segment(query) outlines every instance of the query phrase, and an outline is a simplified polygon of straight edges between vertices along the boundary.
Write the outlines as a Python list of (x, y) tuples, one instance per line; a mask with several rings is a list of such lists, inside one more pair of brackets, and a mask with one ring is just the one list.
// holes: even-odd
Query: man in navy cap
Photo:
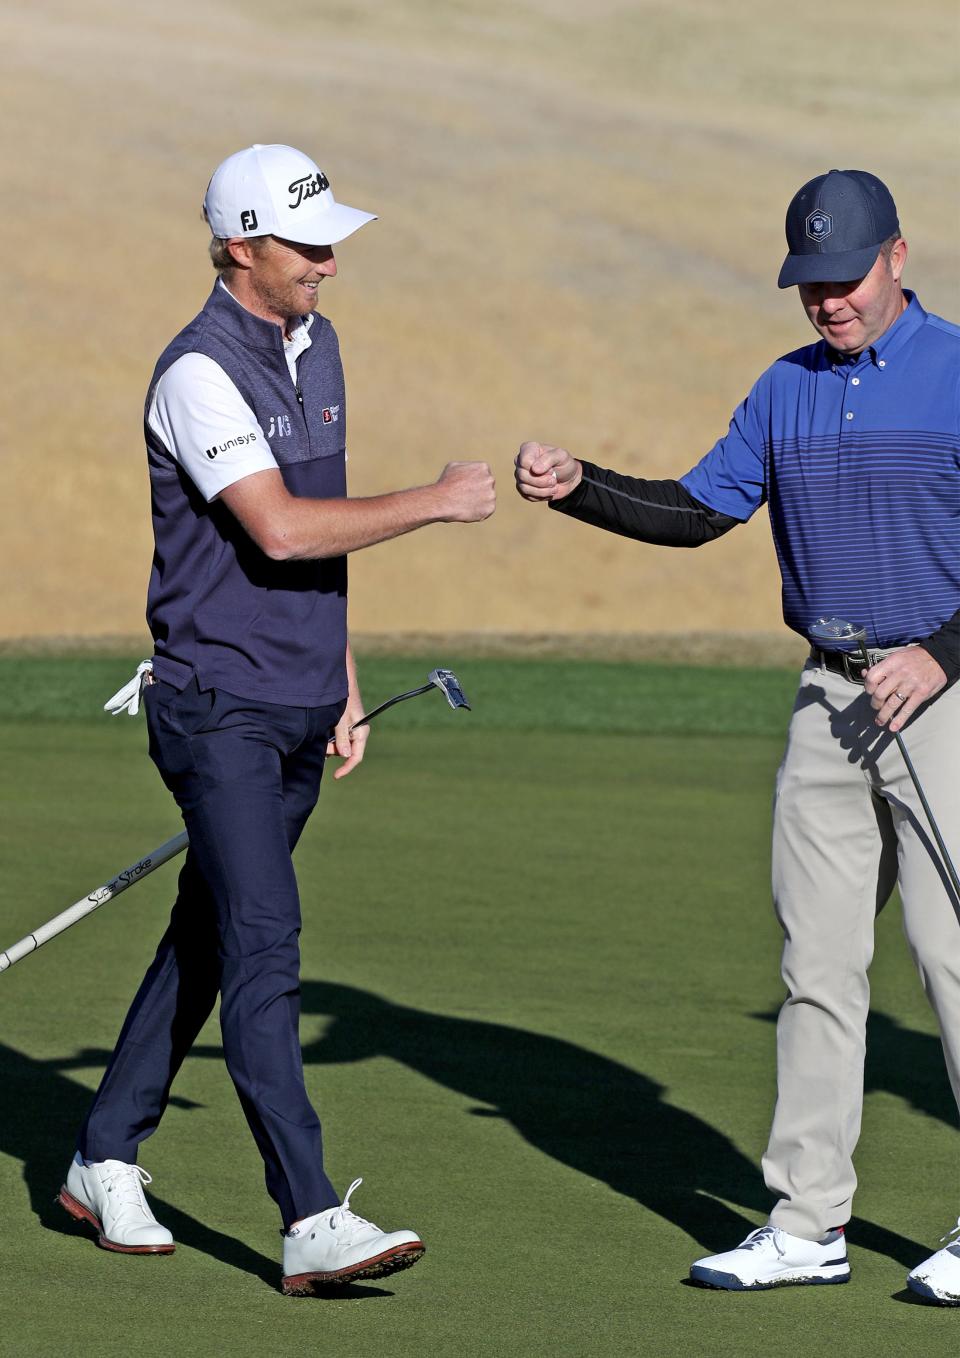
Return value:
[(204, 307), (161, 354), (148, 391), (145, 422), (156, 547), (147, 599), (155, 655), (145, 695), (151, 756), (181, 809), (190, 844), (169, 926), (138, 992), (81, 1133), (59, 1200), (72, 1215), (93, 1225), (102, 1247), (125, 1254), (171, 1253), (173, 1235), (153, 1217), (142, 1190), (151, 1177), (136, 1163), (138, 1145), (155, 1130), (167, 1105), (172, 1081), (218, 998), (225, 1060), (264, 1165), (265, 1180), (283, 1223), (283, 1291), (298, 1295), (319, 1284), (380, 1276), (414, 1264), (425, 1248), (413, 1231), (384, 1232), (349, 1207), (358, 1179), (341, 1200), (324, 1169), (320, 1123), (305, 1090), (298, 1033), (300, 905), (291, 855), (318, 796), (326, 755), (343, 758), (335, 778), (350, 772), (363, 757), (368, 727), (356, 724), (364, 712), (346, 632), (347, 554), (436, 522), (480, 522), (494, 511), (493, 477), (486, 463), (449, 463), (434, 483), (365, 498), (346, 497), (346, 402), (337, 338), (329, 321), (314, 310), (320, 288), (337, 273), (333, 248), (373, 217), (336, 201), (326, 175), (307, 155), (286, 145), (254, 145), (224, 160), (209, 182), (204, 205), (217, 281)]
[[(867, 172), (831, 170), (804, 185), (789, 204), (780, 288), (794, 286), (820, 341), (780, 358), (763, 374), (733, 416), (728, 432), (693, 469), (676, 481), (644, 481), (598, 467), (550, 444), (524, 443), (517, 459), (517, 490), (567, 516), (647, 542), (691, 548), (721, 536), (767, 503), (782, 576), (784, 620), (807, 639), (817, 619), (838, 614), (866, 629), (870, 666), (843, 650), (814, 647), (804, 668), (776, 792), (773, 845), (773, 895), (784, 934), (782, 972), (788, 993), (778, 1021), (778, 1097), (763, 1173), (776, 1201), (768, 1222), (731, 1251), (696, 1261), (691, 1278), (716, 1289), (754, 1290), (792, 1283), (841, 1283), (849, 1278), (844, 1226), (850, 1218), (856, 1178), (851, 1158), (859, 1136), (874, 918), (899, 882), (907, 939), (940, 1028), (949, 1078), (960, 1103), (960, 905), (928, 834), (927, 821), (892, 734), (909, 725), (911, 754), (953, 859), (960, 855), (960, 684), (960, 413), (960, 328), (926, 312), (901, 282), (907, 251), (891, 194)], [(907, 1282), (932, 1302), (960, 1303), (960, 1244), (955, 1239), (913, 1270)]]

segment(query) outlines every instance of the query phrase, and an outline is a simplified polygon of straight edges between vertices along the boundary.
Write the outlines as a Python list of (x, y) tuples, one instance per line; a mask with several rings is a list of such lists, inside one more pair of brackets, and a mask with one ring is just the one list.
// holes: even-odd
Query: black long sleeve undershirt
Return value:
[(693, 548), (713, 540), (735, 527), (740, 521), (711, 509), (693, 497), (678, 481), (637, 479), (583, 461), (583, 479), (573, 492), (558, 502), (550, 502), (550, 507), (573, 518), (633, 539), (659, 545)]
[(960, 609), (939, 629), (929, 637), (921, 640), (918, 644), (929, 653), (940, 665), (947, 676), (948, 685), (955, 683), (960, 676)]
[[(562, 500), (550, 503), (550, 508), (578, 520), (633, 539), (657, 545), (693, 548), (720, 537), (738, 524), (739, 520), (713, 510), (696, 499), (676, 480), (649, 480), (631, 477), (582, 460), (583, 477), (576, 489)], [(938, 662), (952, 685), (960, 676), (960, 613), (959, 609), (938, 631), (918, 643)]]

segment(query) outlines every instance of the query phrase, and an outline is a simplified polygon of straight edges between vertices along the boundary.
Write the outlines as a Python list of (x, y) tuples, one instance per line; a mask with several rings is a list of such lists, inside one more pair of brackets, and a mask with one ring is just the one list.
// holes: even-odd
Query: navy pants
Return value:
[(340, 1202), (323, 1169), (321, 1125), (305, 1091), (299, 1035), (299, 896), (290, 854), (318, 797), (327, 741), (345, 704), (304, 709), (257, 702), (198, 687), (195, 680), (182, 692), (160, 681), (144, 689), (152, 759), (180, 807), (190, 842), (170, 923), (130, 1009), (112, 1057), (82, 1129), (77, 1147), (86, 1160), (135, 1162), (138, 1144), (154, 1131), (166, 1106), (174, 1077), (220, 994), (220, 1020), (225, 1060), (264, 1163), (267, 1189), (279, 1205), (284, 1227)]

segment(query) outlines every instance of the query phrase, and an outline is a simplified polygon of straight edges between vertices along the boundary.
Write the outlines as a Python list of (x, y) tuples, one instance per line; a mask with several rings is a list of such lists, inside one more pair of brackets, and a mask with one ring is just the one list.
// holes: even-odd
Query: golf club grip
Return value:
[(15, 963), (36, 950), (45, 943), (65, 930), (148, 875), (163, 864), (186, 849), (188, 841), (187, 833), (183, 831), (117, 874), (102, 885), (24, 937), (0, 954), (0, 972), (7, 970)]

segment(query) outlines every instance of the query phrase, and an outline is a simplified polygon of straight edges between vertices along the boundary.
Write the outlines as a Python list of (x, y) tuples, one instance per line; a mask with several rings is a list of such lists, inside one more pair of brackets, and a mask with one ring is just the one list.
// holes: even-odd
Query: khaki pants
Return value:
[[(849, 1220), (856, 1181), (852, 1160), (861, 1125), (865, 1031), (869, 1002), (867, 971), (872, 959), (875, 917), (899, 882), (906, 938), (940, 1028), (949, 1078), (960, 1104), (960, 905), (942, 867), (927, 821), (893, 736), (875, 725), (869, 699), (861, 686), (810, 661), (804, 669), (776, 788), (773, 841), (773, 892), (785, 939), (781, 969), (788, 993), (778, 1020), (778, 1096), (770, 1139), (763, 1161), (766, 1185), (778, 1198), (770, 1222), (792, 1234), (812, 1239)], [(902, 734), (954, 864), (960, 864), (960, 683), (917, 712)]]

